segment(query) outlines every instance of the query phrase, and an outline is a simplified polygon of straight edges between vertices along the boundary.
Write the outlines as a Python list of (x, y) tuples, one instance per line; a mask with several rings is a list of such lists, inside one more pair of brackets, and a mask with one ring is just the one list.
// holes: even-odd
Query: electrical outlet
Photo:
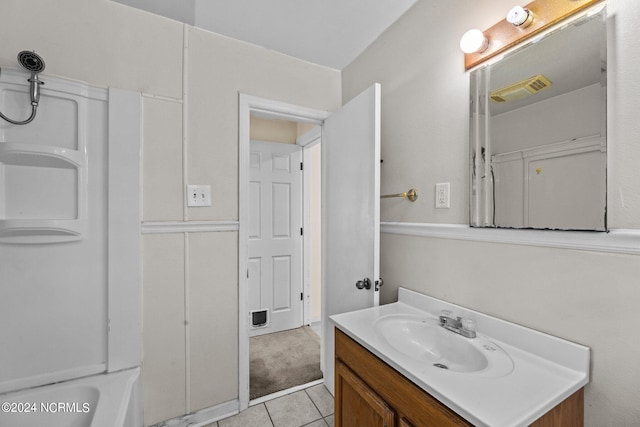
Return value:
[(187, 206), (192, 207), (200, 207), (211, 206), (211, 190), (209, 185), (187, 185)]
[(435, 208), (442, 209), (446, 209), (450, 208), (450, 183), (437, 183), (435, 187)]

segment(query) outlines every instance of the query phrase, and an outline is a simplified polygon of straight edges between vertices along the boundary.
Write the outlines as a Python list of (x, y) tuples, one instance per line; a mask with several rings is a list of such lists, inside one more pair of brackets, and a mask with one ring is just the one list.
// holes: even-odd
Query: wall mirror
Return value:
[(476, 227), (528, 228), (563, 230), (606, 230), (606, 8), (585, 15), (524, 45), (501, 59), (470, 72), (470, 136), (470, 225)]

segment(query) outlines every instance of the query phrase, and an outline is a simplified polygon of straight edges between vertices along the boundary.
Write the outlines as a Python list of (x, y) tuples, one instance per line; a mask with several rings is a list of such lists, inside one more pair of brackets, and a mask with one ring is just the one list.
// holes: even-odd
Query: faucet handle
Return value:
[(453, 314), (451, 310), (441, 310), (439, 318), (439, 322), (441, 326), (443, 326), (448, 323), (450, 318), (452, 318)]
[(476, 330), (476, 323), (473, 319), (467, 318), (463, 318), (461, 319), (462, 327), (463, 329), (470, 332), (475, 332)]

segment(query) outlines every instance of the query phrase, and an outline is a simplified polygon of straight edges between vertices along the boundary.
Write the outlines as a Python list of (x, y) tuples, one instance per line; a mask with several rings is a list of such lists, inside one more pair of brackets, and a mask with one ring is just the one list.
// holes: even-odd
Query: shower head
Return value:
[(26, 51), (20, 51), (17, 57), (18, 61), (22, 67), (31, 73), (31, 76), (28, 80), (30, 84), (30, 90), (31, 104), (37, 107), (40, 97), (40, 85), (45, 83), (38, 79), (38, 74), (45, 69), (45, 63), (43, 59), (33, 51), (34, 52)]
[(34, 75), (41, 72), (45, 69), (45, 63), (43, 59), (38, 55), (34, 52), (26, 51), (20, 51), (17, 57), (19, 64), (26, 70), (30, 72)]
[(35, 118), (40, 98), (40, 85), (45, 84), (37, 75), (45, 69), (45, 63), (43, 59), (34, 52), (26, 51), (22, 51), (18, 53), (17, 58), (20, 65), (26, 70), (32, 74), (28, 80), (30, 86), (29, 91), (31, 100), (32, 110), (31, 114), (26, 120), (14, 120), (6, 116), (0, 112), (0, 117), (10, 123), (17, 125), (24, 125), (30, 123)]

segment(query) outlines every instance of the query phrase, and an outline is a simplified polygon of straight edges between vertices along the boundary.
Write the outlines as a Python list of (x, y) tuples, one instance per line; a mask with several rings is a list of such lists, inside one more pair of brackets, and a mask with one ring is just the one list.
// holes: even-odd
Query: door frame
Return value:
[(321, 143), (321, 127), (316, 125), (313, 129), (307, 132), (296, 139), (296, 145), (302, 146), (302, 161), (304, 165), (303, 176), (303, 229), (307, 231), (303, 236), (303, 287), (305, 296), (303, 310), (303, 324), (309, 324), (312, 320), (310, 316), (311, 306), (310, 300), (311, 288), (311, 273), (310, 269), (311, 261), (311, 246), (312, 242), (311, 235), (311, 217), (309, 208), (311, 204), (311, 174), (316, 173), (321, 173), (321, 171), (314, 171), (312, 166), (311, 155), (309, 149)]
[(239, 109), (238, 158), (239, 169), (238, 184), (238, 216), (239, 220), (238, 241), (238, 379), (239, 411), (247, 409), (249, 405), (249, 325), (248, 302), (248, 238), (249, 178), (250, 144), (250, 120), (251, 114), (264, 118), (287, 120), (314, 124), (322, 126), (325, 119), (331, 114), (327, 111), (318, 110), (245, 94), (239, 92)]

